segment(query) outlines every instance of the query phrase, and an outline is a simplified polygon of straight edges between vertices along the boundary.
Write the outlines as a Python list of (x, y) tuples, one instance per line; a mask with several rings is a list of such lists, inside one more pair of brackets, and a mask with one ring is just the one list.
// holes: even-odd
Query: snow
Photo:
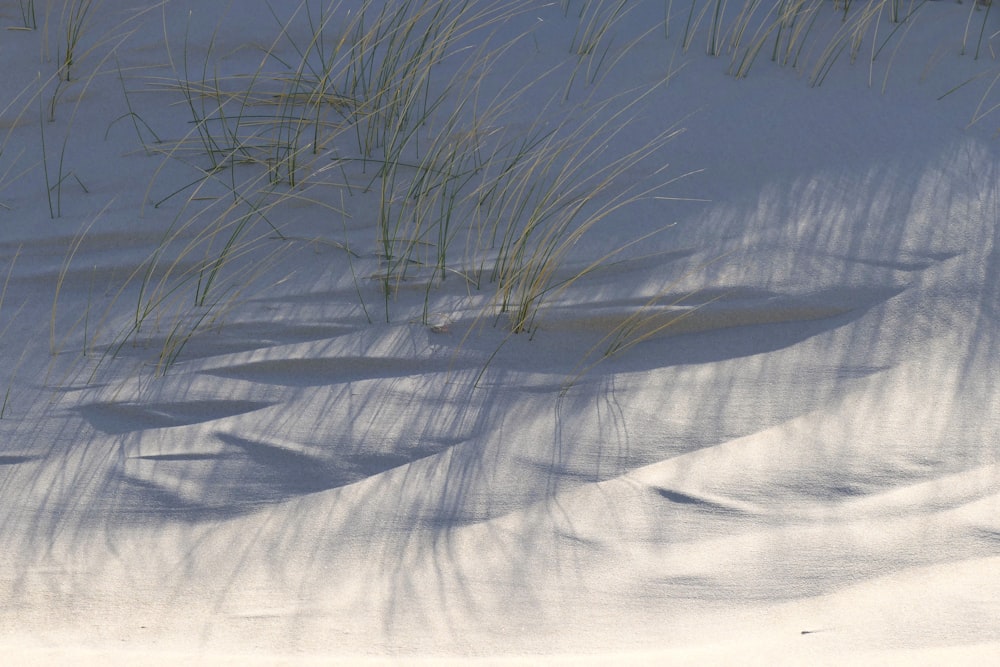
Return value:
[[(460, 206), (445, 280), (418, 264), (384, 297), (375, 167), (323, 157), (301, 163), (301, 184), (269, 188), (259, 166), (242, 164), (210, 174), (177, 77), (216, 78), (239, 94), (269, 49), (289, 63), (296, 56), (278, 21), (300, 45), (309, 41), (304, 12), (263, 2), (169, 1), (141, 11), (115, 0), (91, 8), (70, 82), (56, 83), (62, 10), (45, 5), (51, 25), (22, 31), (19, 7), (0, 6), (0, 227), (0, 395), (0, 649), (12, 664), (900, 664), (986, 664), (1000, 652), (1000, 495), (998, 177), (992, 94), (995, 16), (973, 3), (926, 2), (872, 61), (892, 25), (883, 18), (851, 64), (845, 52), (818, 87), (809, 78), (841, 16), (824, 2), (798, 68), (770, 62), (770, 41), (744, 80), (727, 75), (730, 57), (704, 55), (707, 21), (686, 51), (680, 47), (689, 4), (674, 1), (666, 37), (663, 2), (635, 2), (609, 29), (602, 64), (569, 50), (595, 3), (518, 3), (524, 10), (459, 38), (455, 49), (518, 43), (492, 55), (476, 88), (480, 112), (509, 99), (511, 106), (479, 127), (490, 146), (544, 129), (585, 143), (572, 173), (578, 181), (644, 146), (655, 148), (615, 173), (615, 188), (593, 190), (595, 207), (662, 182), (666, 186), (610, 213), (567, 247), (530, 332), (512, 334), (486, 279), (491, 259), (467, 250), (484, 227)], [(208, 274), (197, 272), (235, 228), (232, 182), (256, 183), (269, 221), (255, 218), (217, 279), (208, 306), (193, 303)], [(461, 81), (465, 55), (442, 60), (434, 81)], [(361, 0), (332, 3), (331, 26), (350, 19)], [(280, 92), (280, 63), (268, 59), (260, 85)], [(129, 329), (148, 298), (156, 302), (137, 333)], [(445, 122), (435, 115), (420, 139), (427, 142)]]

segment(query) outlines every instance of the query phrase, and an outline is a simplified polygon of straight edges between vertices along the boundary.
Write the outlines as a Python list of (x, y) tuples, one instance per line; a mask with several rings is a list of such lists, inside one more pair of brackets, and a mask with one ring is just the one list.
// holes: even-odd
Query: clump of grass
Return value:
[[(195, 329), (212, 319), (211, 309), (227, 303), (244, 257), (284, 237), (275, 213), (288, 203), (330, 201), (330, 191), (364, 206), (375, 200), (374, 239), (387, 321), (393, 294), (414, 275), (425, 288), (425, 319), (433, 287), (454, 275), (474, 289), (491, 286), (497, 315), (508, 315), (512, 332), (529, 331), (542, 304), (591, 270), (564, 277), (560, 268), (582, 236), (611, 214), (659, 189), (664, 181), (626, 187), (618, 184), (628, 168), (660, 151), (674, 128), (623, 154), (616, 154), (615, 139), (652, 88), (605, 100), (586, 99), (587, 117), (513, 133), (502, 128), (526, 94), (551, 85), (549, 79), (580, 66), (573, 61), (526, 82), (511, 81), (488, 99), (479, 92), (493, 65), (531, 34), (491, 44), (491, 30), (532, 6), (528, 1), (504, 4), (411, 0), (400, 4), (364, 1), (350, 13), (340, 6), (302, 2), (263, 53), (257, 70), (243, 77), (221, 77), (213, 64), (214, 36), (201, 63), (189, 62), (190, 44), (184, 43), (173, 82), (155, 82), (159, 91), (179, 94), (191, 117), (191, 131), (179, 140), (144, 147), (195, 168), (188, 185), (152, 199), (158, 207), (183, 194), (176, 220), (142, 269), (134, 275), (139, 295), (131, 328), (118, 344), (150, 327), (170, 329), (171, 347), (160, 354), (166, 368)], [(610, 8), (587, 10), (574, 45), (575, 57), (592, 56), (626, 6), (618, 1)], [(555, 94), (548, 111), (554, 117), (566, 117)], [(359, 166), (367, 181), (348, 178), (345, 167)], [(616, 62), (604, 45), (601, 67)], [(327, 206), (335, 216), (345, 219), (350, 212)], [(182, 315), (184, 299), (197, 315)], [(160, 135), (135, 128), (138, 137)], [(142, 118), (129, 103), (129, 118)]]
[[(143, 121), (135, 134), (147, 151), (193, 167), (192, 181), (154, 201), (160, 207), (184, 195), (173, 221), (147, 259), (120, 287), (102, 313), (91, 313), (91, 304), (58, 338), (56, 323), (63, 283), (87, 230), (72, 243), (55, 288), (50, 329), (50, 351), (59, 353), (72, 331), (84, 327), (84, 349), (104, 332), (114, 307), (127, 292), (137, 292), (132, 322), (115, 336), (104, 354), (113, 356), (142, 335), (164, 331), (155, 371), (168, 371), (197, 332), (218, 323), (267, 267), (256, 260), (264, 246), (292, 247), (273, 214), (291, 202), (329, 200), (331, 191), (378, 202), (373, 239), (379, 255), (387, 321), (392, 292), (417, 269), (430, 269), (426, 289), (454, 274), (477, 288), (493, 285), (497, 315), (508, 315), (512, 332), (530, 331), (541, 305), (593, 269), (560, 274), (566, 258), (579, 239), (608, 215), (656, 189), (620, 188), (617, 181), (631, 165), (660, 150), (669, 132), (624, 155), (614, 155), (613, 142), (639, 101), (654, 91), (635, 93), (636, 99), (587, 100), (590, 116), (579, 122), (534, 127), (526, 134), (504, 132), (505, 119), (527, 92), (548, 85), (548, 72), (525, 84), (509, 84), (489, 100), (478, 92), (494, 61), (517, 46), (521, 38), (490, 46), (488, 31), (532, 4), (449, 3), (442, 0), (412, 0), (401, 3), (364, 2), (344, 25), (332, 25), (339, 2), (320, 9), (305, 1), (295, 14), (307, 23), (306, 42), (293, 40), (294, 26), (282, 25), (274, 42), (264, 49), (258, 69), (244, 77), (221, 77), (214, 63), (214, 35), (201, 63), (190, 62), (191, 45), (183, 46), (173, 80), (158, 89), (179, 95), (191, 117), (191, 131), (169, 143)], [(30, 99), (38, 102), (42, 163), (52, 217), (61, 215), (63, 183), (76, 176), (65, 160), (76, 108), (71, 112), (57, 159), (50, 162), (46, 126), (55, 121), (56, 102), (69, 81), (79, 85), (80, 42), (92, 3), (75, 1), (66, 8), (67, 39), (55, 74), (48, 119), (43, 118), (41, 85)], [(576, 56), (591, 56), (624, 5), (619, 4), (604, 24), (592, 19), (583, 32)], [(351, 163), (362, 166), (363, 182), (351, 181), (342, 167)], [(130, 119), (141, 121), (118, 67)], [(290, 44), (298, 62), (283, 60), (278, 44)], [(464, 236), (464, 253), (453, 253), (453, 245)], [(327, 208), (343, 220), (347, 211)], [(438, 76), (446, 64), (455, 73)], [(114, 55), (112, 46), (97, 65)], [(473, 35), (483, 40), (472, 50)]]
[[(611, 31), (614, 25), (619, 22), (629, 10), (627, 0), (613, 0), (609, 2), (600, 0), (582, 3), (576, 17), (577, 23), (570, 49), (577, 57), (581, 66), (586, 62), (586, 82), (593, 84), (598, 74), (604, 67), (612, 47), (613, 42)], [(570, 3), (565, 2), (563, 11), (568, 13)]]
[[(735, 55), (729, 72), (738, 79), (746, 77), (759, 54), (771, 42), (770, 59), (784, 66), (796, 67), (809, 34), (816, 22), (821, 5), (803, 0), (782, 0), (773, 7), (773, 15), (765, 17), (756, 27), (753, 35), (745, 39), (745, 33), (753, 22), (757, 6), (747, 6), (734, 32), (731, 40)], [(747, 44), (746, 48), (739, 49), (743, 43)]]
[[(707, 54), (714, 56), (730, 55), (730, 74), (738, 78), (747, 77), (761, 53), (770, 53), (771, 61), (794, 67), (808, 67), (810, 85), (821, 85), (837, 62), (845, 56), (853, 63), (861, 57), (863, 48), (868, 48), (867, 60), (872, 68), (884, 49), (894, 40), (900, 40), (928, 0), (875, 0), (863, 3), (841, 2), (832, 4), (823, 0), (780, 0), (771, 4), (753, 0), (731, 3), (726, 0), (690, 0), (681, 44), (686, 51), (699, 34), (705, 33)], [(976, 53), (978, 58), (985, 31), (987, 8), (980, 24)], [(964, 53), (971, 30), (967, 27), (961, 46)], [(978, 3), (971, 3), (970, 24)], [(816, 29), (822, 23), (824, 30)], [(831, 35), (820, 38), (818, 34)]]
[(93, 0), (67, 0), (63, 8), (61, 19), (62, 28), (64, 39), (61, 43), (60, 65), (61, 77), (67, 81), (71, 80), (72, 72), (77, 60), (78, 50), (94, 4)]
[(620, 179), (631, 166), (661, 152), (664, 146), (680, 130), (669, 128), (632, 151), (616, 156), (612, 149), (623, 128), (628, 126), (636, 106), (657, 89), (652, 87), (640, 93), (633, 91), (595, 105), (590, 117), (569, 132), (549, 134), (536, 148), (522, 158), (498, 197), (499, 207), (493, 214), (496, 219), (505, 220), (492, 277), (497, 286), (497, 307), (499, 312), (508, 314), (512, 332), (530, 331), (544, 301), (572, 285), (621, 249), (617, 248), (583, 270), (568, 276), (560, 276), (560, 270), (570, 252), (581, 238), (612, 213), (656, 193), (671, 181), (658, 179), (667, 165), (651, 170), (652, 185), (620, 187)]
[[(499, 130), (526, 88), (546, 85), (543, 76), (526, 84), (512, 84), (490, 99), (482, 99), (480, 85), (501, 55), (515, 48), (521, 38), (490, 46), (489, 30), (530, 7), (530, 3), (509, 3), (504, 6), (413, 0), (401, 3), (364, 2), (350, 14), (338, 3), (322, 6), (303, 1), (263, 53), (257, 70), (243, 77), (221, 77), (213, 64), (215, 36), (200, 64), (190, 62), (190, 45), (175, 59), (175, 81), (157, 84), (159, 92), (178, 92), (191, 116), (191, 131), (179, 140), (165, 141), (146, 123), (135, 131), (145, 149), (196, 169), (188, 185), (152, 199), (158, 207), (183, 195), (175, 220), (142, 268), (132, 276), (138, 295), (132, 324), (109, 349), (111, 355), (144, 332), (167, 330), (157, 370), (168, 370), (194, 332), (217, 321), (258, 273), (246, 259), (277, 242), (276, 250), (291, 247), (278, 224), (276, 212), (289, 203), (330, 201), (330, 192), (377, 203), (374, 232), (387, 320), (393, 293), (415, 273), (426, 286), (425, 319), (433, 286), (453, 275), (475, 288), (495, 284), (498, 313), (511, 313), (511, 330), (526, 331), (544, 298), (557, 289), (556, 268), (584, 232), (638, 193), (612, 195), (612, 185), (632, 161), (648, 156), (662, 145), (658, 137), (643, 149), (613, 160), (603, 171), (560, 165), (575, 160), (585, 163), (610, 151), (611, 137), (588, 139), (590, 129), (604, 132), (627, 117), (610, 111), (621, 99), (596, 105), (592, 120), (558, 138), (559, 129), (512, 138)], [(603, 30), (593, 20), (583, 34), (593, 47)], [(143, 118), (132, 105), (119, 67), (130, 119)], [(346, 174), (351, 164), (370, 174), (361, 180)], [(343, 220), (350, 212), (322, 204)], [(449, 77), (435, 75), (444, 64), (452, 69)], [(481, 275), (488, 261), (493, 264), (485, 284)], [(472, 51), (472, 34), (484, 37)], [(355, 253), (347, 252), (353, 275)], [(463, 252), (452, 251), (461, 237)], [(612, 203), (596, 204), (605, 195)]]

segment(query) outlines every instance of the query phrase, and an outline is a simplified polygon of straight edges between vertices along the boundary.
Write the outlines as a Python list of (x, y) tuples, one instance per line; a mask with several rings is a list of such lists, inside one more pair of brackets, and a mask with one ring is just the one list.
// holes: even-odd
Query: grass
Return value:
[(77, 58), (81, 42), (85, 32), (94, 4), (93, 0), (69, 0), (64, 4), (60, 22), (63, 35), (60, 58), (60, 74), (66, 81), (70, 81)]
[[(593, 105), (593, 117), (572, 131), (530, 131), (527, 137), (512, 138), (497, 130), (527, 90), (549, 84), (544, 73), (520, 89), (504, 87), (501, 94), (485, 102), (479, 89), (499, 57), (527, 40), (529, 33), (492, 47), (487, 37), (474, 47), (469, 39), (523, 13), (528, 3), (509, 3), (505, 7), (426, 0), (383, 5), (367, 2), (334, 32), (329, 19), (340, 3), (324, 9), (303, 2), (292, 16), (306, 25), (279, 24), (278, 38), (264, 49), (259, 70), (238, 79), (217, 76), (211, 62), (214, 38), (194, 78), (185, 43), (174, 82), (157, 82), (160, 90), (179, 91), (190, 114), (192, 131), (164, 152), (172, 160), (206, 157), (208, 163), (196, 167), (177, 223), (154, 254), (143, 276), (136, 330), (184, 283), (195, 283), (194, 305), (202, 306), (256, 224), (265, 220), (273, 237), (282, 235), (266, 214), (296, 200), (330, 200), (323, 192), (331, 190), (376, 203), (375, 237), (385, 320), (391, 320), (392, 295), (415, 276), (425, 286), (425, 320), (431, 288), (453, 274), (473, 286), (495, 285), (498, 312), (512, 314), (512, 330), (525, 331), (553, 286), (555, 269), (580, 236), (625, 200), (584, 214), (589, 203), (601, 196), (630, 163), (661, 148), (660, 136), (594, 174), (558, 165), (575, 160), (592, 161), (610, 151), (608, 138), (584, 140), (593, 131), (607, 131), (612, 123), (625, 122), (635, 100), (611, 111), (611, 101)], [(234, 204), (214, 217), (191, 213), (211, 183), (227, 188)], [(181, 260), (214, 246), (220, 249), (196, 268), (181, 269)], [(584, 33), (591, 44), (609, 27), (590, 18)], [(352, 165), (369, 174), (365, 183), (346, 178), (345, 168)], [(201, 230), (175, 252), (165, 252), (195, 226)], [(485, 256), (497, 254), (487, 280), (482, 278)], [(299, 60), (291, 62), (278, 48), (283, 43)], [(459, 256), (452, 249), (460, 237), (464, 242)], [(182, 192), (173, 191), (157, 205)]]
[[(110, 338), (105, 359), (147, 334), (163, 333), (155, 367), (166, 372), (197, 333), (222, 321), (272, 266), (291, 263), (303, 245), (283, 227), (289, 211), (306, 206), (329, 219), (327, 235), (340, 250), (365, 317), (371, 322), (369, 286), (377, 283), (382, 319), (390, 322), (401, 290), (422, 289), (424, 323), (430, 318), (434, 291), (451, 281), (469, 293), (481, 294), (490, 318), (515, 333), (532, 333), (545, 307), (643, 238), (604, 249), (582, 260), (574, 254), (584, 237), (641, 201), (661, 197), (677, 178), (665, 170), (670, 140), (680, 129), (672, 126), (628, 147), (621, 134), (665, 88), (669, 77), (644, 89), (606, 96), (602, 85), (631, 51), (662, 32), (658, 24), (629, 35), (631, 5), (621, 0), (560, 2), (566, 29), (565, 59), (546, 70), (498, 70), (513, 52), (542, 49), (527, 20), (522, 33), (497, 39), (500, 29), (538, 9), (537, 3), (430, 0), (301, 2), (292, 8), (273, 4), (274, 37), (256, 48), (255, 68), (235, 74), (226, 69), (221, 22), (205, 43), (193, 44), (190, 30), (179, 43), (164, 42), (164, 75), (137, 75), (119, 64), (117, 50), (129, 38), (131, 22), (164, 4), (141, 11), (109, 30), (95, 18), (100, 2), (64, 0), (51, 72), (15, 96), (0, 117), (38, 107), (40, 163), (52, 218), (61, 216), (66, 183), (89, 189), (67, 157), (83, 93), (99, 73), (116, 76), (125, 107), (107, 125), (129, 120), (142, 153), (160, 158), (145, 197), (155, 210), (172, 214), (161, 238), (100, 314), (87, 310), (76, 320), (90, 344), (103, 337), (115, 303), (135, 298), (129, 324)], [(701, 42), (709, 55), (729, 58), (731, 75), (746, 78), (761, 56), (805, 72), (813, 85), (821, 85), (840, 58), (874, 60), (902, 37), (924, 3), (893, 0), (832, 5), (818, 0), (667, 0), (662, 31), (668, 40), (675, 25), (684, 50)], [(670, 323), (652, 302), (610, 331), (602, 356), (622, 353)], [(182, 134), (156, 126), (141, 100), (147, 93), (176, 103), (190, 121)], [(32, 171), (20, 154), (1, 171), (0, 183), (21, 179)], [(59, 100), (71, 85), (81, 92), (66, 119)], [(49, 36), (51, 7), (47, 4), (40, 34), (44, 50)], [(547, 99), (525, 128), (524, 105)], [(34, 20), (34, 4), (21, 2), (22, 18)], [(351, 230), (367, 225), (367, 241), (359, 243)], [(635, 164), (646, 164), (643, 179), (631, 173)], [(987, 10), (976, 43), (982, 44)]]
[(34, 0), (19, 0), (18, 4), (22, 19), (23, 27), (27, 29), (33, 30), (37, 29), (37, 20)]
[[(494, 217), (507, 221), (493, 274), (497, 287), (497, 310), (509, 315), (510, 327), (516, 333), (530, 331), (544, 301), (572, 285), (623, 248), (616, 248), (593, 264), (568, 276), (561, 275), (560, 270), (571, 250), (585, 234), (614, 212), (646, 197), (652, 196), (670, 181), (656, 181), (648, 189), (632, 186), (619, 189), (622, 177), (631, 166), (657, 154), (678, 131), (671, 127), (634, 150), (616, 156), (612, 148), (622, 129), (628, 126), (637, 104), (657, 90), (652, 87), (644, 91), (625, 93), (624, 99), (612, 98), (598, 104), (587, 119), (565, 134), (552, 134), (526, 159), (520, 159), (521, 166), (499, 197), (505, 203)], [(662, 165), (651, 174), (655, 179), (667, 165)]]
[[(50, 217), (55, 218), (62, 216), (63, 185), (70, 180), (75, 181), (83, 194), (89, 191), (80, 175), (66, 165), (67, 150), (73, 137), (73, 125), (83, 99), (92, 82), (120, 45), (127, 41), (132, 31), (131, 24), (164, 3), (160, 2), (134, 13), (122, 23), (93, 40), (86, 48), (82, 47), (92, 10), (101, 5), (90, 0), (65, 0), (58, 24), (58, 30), (64, 39), (58, 41), (54, 68), (47, 76), (40, 73), (33, 82), (18, 91), (0, 111), (0, 119), (8, 120), (10, 129), (0, 143), (0, 158), (3, 157), (14, 130), (34, 107), (38, 107), (39, 152)], [(72, 84), (77, 87), (77, 100), (70, 106), (69, 119), (58, 128), (62, 140), (51, 141), (48, 126), (57, 127), (57, 113), (63, 96)], [(42, 28), (43, 62), (49, 62), (50, 56), (44, 52), (49, 40), (51, 4), (47, 4)], [(76, 76), (80, 65), (96, 54), (100, 54), (86, 75)], [(22, 11), (34, 21), (34, 3), (21, 3)], [(11, 171), (16, 161), (4, 167), (4, 179)], [(58, 157), (50, 155), (58, 145)]]
[[(3, 315), (3, 310), (7, 299), (8, 287), (23, 246), (19, 245), (10, 261), (0, 294), (0, 316)], [(18, 362), (11, 371), (0, 407), (0, 420), (6, 416), (12, 389), (20, 364), (25, 356), (23, 352)], [(0, 341), (2, 341), (10, 328), (26, 304), (26, 299), (18, 308), (14, 315), (10, 317), (9, 321), (0, 328)], [(0, 324), (4, 320), (0, 317)]]
[[(714, 56), (729, 56), (729, 73), (738, 78), (746, 78), (762, 53), (769, 53), (771, 60), (782, 65), (799, 68), (806, 72), (811, 85), (820, 86), (839, 60), (846, 57), (853, 63), (864, 57), (870, 69), (874, 69), (877, 60), (889, 45), (901, 40), (928, 0), (873, 0), (869, 2), (830, 2), (823, 0), (780, 0), (776, 2), (711, 0), (690, 0), (684, 15), (683, 49), (688, 50), (699, 36), (706, 39), (705, 53)], [(982, 7), (976, 2), (970, 2), (966, 31), (962, 38), (962, 53), (972, 40), (976, 40), (975, 58), (981, 55), (990, 6)], [(829, 37), (815, 38), (820, 33)]]

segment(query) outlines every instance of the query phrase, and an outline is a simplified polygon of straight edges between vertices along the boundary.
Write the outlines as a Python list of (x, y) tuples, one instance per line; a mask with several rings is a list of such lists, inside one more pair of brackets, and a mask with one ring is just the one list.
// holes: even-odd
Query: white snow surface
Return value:
[[(636, 2), (613, 30), (603, 76), (566, 96), (532, 88), (504, 120), (509, 128), (583, 113), (588, 100), (650, 91), (615, 130), (612, 147), (637, 146), (675, 125), (685, 131), (619, 176), (639, 180), (666, 162), (667, 195), (616, 210), (576, 243), (561, 270), (571, 276), (610, 251), (652, 232), (546, 302), (531, 333), (513, 334), (489, 314), (489, 288), (471, 289), (459, 276), (392, 294), (385, 318), (373, 219), (355, 211), (347, 223), (311, 200), (274, 210), (285, 239), (262, 237), (240, 260), (261, 270), (216, 321), (194, 334), (164, 375), (155, 366), (173, 323), (167, 315), (119, 348), (114, 338), (134, 318), (139, 280), (127, 281), (190, 209), (187, 191), (152, 206), (194, 178), (185, 161), (142, 150), (125, 102), (167, 142), (191, 131), (190, 113), (170, 79), (185, 45), (199, 75), (210, 41), (221, 68), (252, 73), (279, 29), (265, 2), (171, 1), (138, 15), (132, 3), (104, 0), (91, 10), (79, 78), (63, 85), (50, 122), (51, 82), (34, 102), (18, 93), (40, 89), (55, 67), (38, 30), (21, 30), (16, 3), (0, 4), (0, 129), (6, 138), (0, 153), (0, 394), (7, 392), (0, 427), (0, 646), (4, 664), (988, 664), (1000, 655), (1000, 146), (989, 96), (998, 16), (988, 16), (981, 55), (960, 44), (971, 20), (974, 44), (985, 9), (951, 2), (926, 2), (905, 32), (871, 63), (869, 40), (853, 65), (844, 54), (820, 86), (809, 86), (808, 67), (781, 67), (763, 53), (744, 80), (726, 74), (730, 58), (707, 56), (702, 32), (686, 52), (680, 46), (688, 3)], [(578, 3), (542, 3), (489, 29), (497, 44), (532, 31), (482, 82), (484, 98), (507, 80), (570, 62)], [(605, 360), (591, 349), (618, 321), (644, 311), (688, 316)], [(59, 168), (59, 213), (50, 217), (47, 193)], [(310, 194), (341, 207), (341, 192), (317, 189)], [(357, 169), (358, 190), (373, 178)]]

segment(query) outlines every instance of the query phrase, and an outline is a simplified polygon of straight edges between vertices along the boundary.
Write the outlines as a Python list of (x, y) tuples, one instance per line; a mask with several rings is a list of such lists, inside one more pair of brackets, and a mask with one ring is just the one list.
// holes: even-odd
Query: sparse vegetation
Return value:
[[(262, 272), (261, 252), (294, 257), (296, 242), (284, 232), (284, 211), (307, 204), (330, 218), (329, 235), (342, 251), (367, 318), (365, 292), (372, 281), (380, 287), (382, 319), (392, 321), (394, 296), (407, 286), (423, 289), (426, 322), (435, 288), (456, 279), (466, 290), (488, 294), (489, 314), (515, 332), (531, 331), (543, 306), (629, 245), (609, 249), (570, 268), (571, 251), (589, 231), (633, 204), (658, 195), (678, 177), (665, 171), (668, 142), (680, 129), (672, 126), (635, 147), (619, 142), (619, 133), (669, 80), (669, 73), (646, 88), (605, 98), (601, 82), (642, 41), (676, 33), (684, 50), (703, 40), (708, 55), (729, 57), (732, 76), (746, 78), (761, 55), (807, 73), (811, 84), (820, 86), (840, 57), (876, 59), (918, 13), (922, 2), (825, 3), (818, 0), (728, 3), (718, 0), (673, 1), (665, 4), (664, 23), (632, 36), (620, 34), (631, 9), (625, 1), (560, 2), (568, 38), (562, 65), (528, 75), (495, 70), (513, 51), (540, 48), (530, 27), (512, 39), (493, 40), (496, 29), (537, 7), (529, 1), (498, 3), (441, 0), (300, 2), (292, 12), (272, 5), (274, 39), (259, 46), (255, 71), (226, 74), (217, 47), (222, 23), (205, 44), (164, 43), (164, 75), (138, 77), (122, 70), (116, 54), (137, 14), (110, 30), (91, 21), (97, 2), (66, 0), (58, 14), (59, 33), (50, 76), (18, 94), (2, 111), (17, 122), (37, 108), (41, 164), (51, 218), (61, 216), (67, 183), (85, 195), (87, 180), (66, 161), (82, 93), (59, 128), (55, 122), (60, 100), (70, 85), (86, 89), (93, 77), (112, 64), (126, 107), (107, 126), (129, 119), (145, 154), (163, 158), (149, 181), (148, 200), (155, 209), (173, 209), (173, 220), (147, 258), (119, 289), (116, 300), (135, 293), (134, 318), (108, 348), (111, 354), (150, 327), (169, 331), (156, 366), (167, 369), (197, 330), (219, 320)], [(150, 92), (182, 104), (190, 121), (187, 133), (176, 137), (150, 123), (138, 97)], [(644, 314), (636, 313), (611, 332), (606, 355), (627, 349), (651, 330)], [(510, 125), (525, 99), (539, 100), (539, 90), (551, 91), (529, 127)], [(18, 157), (0, 166), (0, 186), (28, 172)], [(347, 239), (347, 222), (371, 223), (368, 245)], [(93, 342), (110, 315), (91, 319), (88, 305), (87, 338)], [(24, 27), (37, 28), (34, 4), (19, 2)], [(180, 165), (191, 174), (180, 186), (162, 176)], [(818, 41), (818, 23), (840, 22), (828, 42)], [(40, 38), (47, 44), (52, 8), (46, 4)], [(637, 163), (651, 164), (642, 180), (626, 174)], [(485, 81), (506, 81), (484, 92)]]
[[(424, 320), (433, 287), (452, 275), (473, 289), (493, 289), (496, 313), (509, 315), (512, 331), (527, 331), (546, 298), (583, 275), (563, 276), (556, 271), (578, 239), (608, 214), (656, 191), (669, 182), (655, 169), (651, 183), (623, 186), (619, 178), (635, 160), (653, 156), (677, 130), (673, 128), (640, 147), (616, 155), (614, 137), (636, 111), (636, 103), (656, 90), (635, 91), (631, 98), (598, 99), (591, 87), (576, 104), (588, 110), (552, 124), (562, 102), (555, 94), (533, 128), (514, 132), (504, 129), (508, 113), (518, 110), (519, 99), (543, 86), (561, 92), (560, 74), (574, 75), (577, 57), (589, 56), (624, 8), (580, 15), (587, 24), (569, 47), (566, 67), (523, 81), (512, 78), (494, 97), (484, 99), (480, 86), (502, 55), (530, 41), (530, 33), (497, 45), (488, 40), (492, 27), (525, 11), (531, 3), (452, 3), (436, 0), (385, 4), (366, 1), (349, 13), (341, 4), (302, 3), (287, 22), (276, 21), (277, 38), (262, 50), (258, 71), (236, 77), (222, 77), (213, 63), (213, 38), (202, 61), (193, 64), (187, 42), (167, 59), (179, 65), (172, 80), (143, 81), (161, 91), (180, 93), (193, 127), (187, 137), (143, 147), (193, 167), (192, 179), (181, 189), (150, 198), (158, 208), (184, 195), (174, 224), (139, 275), (140, 297), (133, 328), (137, 333), (151, 317), (160, 320), (168, 302), (176, 309), (186, 284), (193, 288), (192, 308), (209, 307), (224, 275), (244, 251), (283, 238), (277, 210), (307, 201), (346, 221), (375, 204), (373, 249), (380, 267), (372, 276), (381, 286), (384, 319), (391, 320), (393, 295), (405, 284), (420, 284), (425, 292)], [(143, 118), (130, 102), (128, 117)], [(176, 357), (165, 350), (160, 360)]]

